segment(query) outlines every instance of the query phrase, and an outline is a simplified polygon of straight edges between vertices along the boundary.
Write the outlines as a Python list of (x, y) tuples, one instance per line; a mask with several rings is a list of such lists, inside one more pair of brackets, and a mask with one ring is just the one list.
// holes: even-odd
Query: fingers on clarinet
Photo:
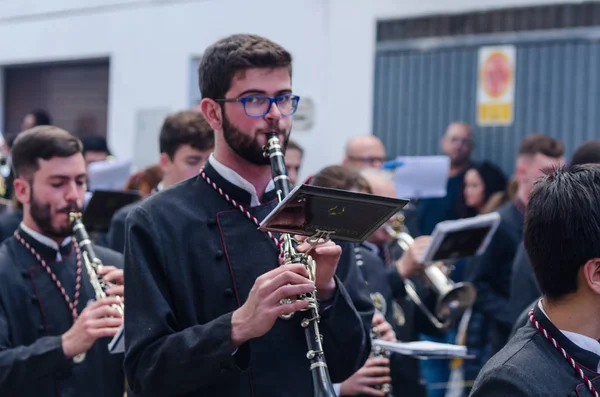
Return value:
[(387, 376), (383, 376), (381, 377), (373, 377), (367, 378), (366, 383), (370, 385), (380, 385), (391, 382), (391, 377)]
[(104, 305), (97, 308), (94, 308), (93, 313), (92, 311), (91, 317), (95, 318), (108, 317), (121, 317), (120, 313), (114, 308), (112, 306), (108, 305)]
[(103, 328), (92, 330), (90, 330), (89, 334), (97, 339), (107, 337), (113, 337), (118, 333), (119, 329), (118, 327), (113, 327), (111, 328)]
[(378, 367), (389, 366), (390, 362), (388, 358), (382, 357), (374, 357), (367, 360), (366, 366), (371, 367)]
[(364, 395), (379, 397), (385, 397), (385, 393), (381, 391), (365, 385), (361, 387), (360, 393)]
[(369, 367), (364, 369), (363, 375), (369, 377), (378, 377), (388, 376), (390, 373), (390, 368), (386, 366), (387, 367), (381, 366), (377, 366), (373, 367)]
[(309, 302), (305, 300), (299, 300), (292, 303), (279, 306), (276, 310), (278, 316), (285, 314), (288, 314), (303, 310), (307, 308), (309, 304)]
[(107, 274), (115, 270), (117, 270), (117, 268), (113, 266), (101, 266), (97, 271), (98, 274), (101, 275)]
[(90, 328), (97, 329), (112, 328), (117, 327), (117, 328), (121, 326), (123, 322), (123, 320), (119, 318), (105, 317), (107, 318), (102, 318), (91, 320), (90, 320), (88, 324), (89, 324)]
[(275, 293), (275, 301), (278, 302), (284, 298), (293, 297), (298, 295), (316, 291), (315, 290), (315, 286), (311, 283), (306, 284), (296, 285), (286, 285), (279, 288)]

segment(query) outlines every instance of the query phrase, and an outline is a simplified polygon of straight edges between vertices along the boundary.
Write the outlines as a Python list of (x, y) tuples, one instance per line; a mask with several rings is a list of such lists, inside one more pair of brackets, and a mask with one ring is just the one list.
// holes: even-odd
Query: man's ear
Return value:
[(200, 107), (202, 114), (213, 130), (217, 131), (222, 130), (223, 120), (222, 109), (220, 105), (215, 101), (211, 99), (207, 98), (203, 98), (200, 103)]
[(29, 203), (31, 199), (31, 187), (30, 183), (23, 178), (19, 177), (13, 181), (14, 193), (16, 198), (20, 203), (24, 205)]
[(594, 258), (587, 261), (583, 267), (583, 278), (587, 284), (590, 289), (596, 294), (600, 296), (600, 258)]

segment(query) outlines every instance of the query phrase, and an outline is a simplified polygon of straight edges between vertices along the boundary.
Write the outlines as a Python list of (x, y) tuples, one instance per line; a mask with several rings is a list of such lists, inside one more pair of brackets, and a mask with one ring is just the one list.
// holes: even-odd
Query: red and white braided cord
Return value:
[(15, 238), (26, 248), (30, 251), (49, 275), (63, 296), (71, 311), (74, 321), (78, 318), (77, 307), (79, 302), (79, 298), (81, 286), (81, 280), (82, 266), (80, 249), (77, 243), (73, 239), (73, 243), (76, 253), (76, 282), (73, 302), (71, 300), (62, 284), (45, 261), (33, 247), (21, 237), (17, 230), (14, 233)]
[(533, 314), (533, 309), (531, 309), (528, 316), (530, 321), (543, 336), (549, 341), (553, 344), (553, 345), (563, 356), (571, 365), (581, 377), (588, 388), (595, 397), (600, 397), (599, 393), (598, 393), (593, 385), (589, 379), (585, 374), (582, 369), (578, 364), (558, 343), (542, 326), (535, 318)]
[[(260, 226), (260, 221), (248, 211), (248, 209), (233, 199), (226, 193), (213, 181), (206, 174), (203, 169), (199, 172), (202, 177), (208, 184), (231, 204), (238, 209), (252, 221), (258, 226)], [(275, 244), (279, 253), (279, 258), (282, 259), (284, 254), (282, 248), (283, 239), (278, 239), (269, 231), (266, 232), (269, 237)]]

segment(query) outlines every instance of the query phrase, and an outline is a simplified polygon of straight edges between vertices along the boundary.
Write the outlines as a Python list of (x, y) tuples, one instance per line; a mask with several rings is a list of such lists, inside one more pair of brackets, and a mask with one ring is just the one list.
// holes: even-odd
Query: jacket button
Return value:
[(36, 295), (31, 295), (30, 298), (32, 303), (34, 303), (34, 304), (38, 302), (38, 299)]
[(29, 273), (26, 271), (22, 271), (24, 272), (21, 272), (22, 277), (26, 279), (29, 278)]
[(233, 292), (231, 288), (228, 288), (224, 290), (224, 296), (227, 298), (229, 298), (233, 296)]
[(207, 220), (207, 225), (210, 227), (214, 227), (218, 224), (217, 223), (216, 219), (212, 219), (212, 218)]
[(217, 250), (215, 254), (216, 259), (222, 259), (224, 256), (224, 252), (221, 250)]
[(44, 332), (45, 330), (45, 329), (44, 325), (40, 325), (38, 328), (39, 333), (40, 332)]

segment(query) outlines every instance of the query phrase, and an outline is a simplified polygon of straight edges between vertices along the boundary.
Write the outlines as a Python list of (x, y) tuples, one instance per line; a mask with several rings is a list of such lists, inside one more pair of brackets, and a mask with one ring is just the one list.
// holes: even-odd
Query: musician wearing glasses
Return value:
[(487, 362), (476, 379), (471, 396), (476, 397), (515, 396), (598, 396), (600, 388), (600, 318), (598, 314), (600, 305), (600, 244), (598, 238), (600, 234), (600, 165), (585, 164), (560, 168), (537, 181), (529, 198), (525, 214), (523, 237), (525, 249), (530, 259), (542, 297), (529, 312), (527, 324), (520, 328), (502, 349)]
[(116, 305), (123, 294), (123, 255), (104, 248), (93, 246), (97, 256), (106, 267), (97, 274), (113, 284), (106, 292), (110, 297), (94, 301), (96, 295), (84, 262), (82, 251), (86, 249), (72, 238), (73, 232), (69, 212), (80, 212), (84, 201), (87, 177), (81, 142), (64, 130), (51, 126), (38, 126), (20, 134), (13, 144), (12, 157), (16, 176), (14, 187), (16, 197), (23, 206), (23, 221), (13, 235), (0, 245), (0, 396), (121, 397), (125, 389), (122, 365), (123, 355), (111, 355), (108, 350), (108, 344), (122, 323), (122, 316), (110, 305)]
[(342, 165), (359, 169), (371, 167), (380, 168), (386, 160), (386, 153), (385, 148), (381, 140), (377, 137), (373, 135), (360, 135), (350, 139), (347, 144), (344, 158), (342, 161)]
[[(369, 331), (373, 310), (366, 287), (359, 275), (351, 255), (342, 255), (342, 248), (331, 241), (315, 248), (309, 253), (317, 263), (315, 284), (309, 280), (303, 264), (279, 265), (278, 236), (258, 231), (257, 224), (275, 207), (277, 200), (269, 158), (263, 156), (263, 146), (267, 145), (267, 133), (276, 132), (284, 150), (291, 130), (291, 117), (297, 108), (299, 97), (293, 94), (291, 82), (291, 54), (277, 44), (256, 35), (233, 35), (216, 42), (205, 51), (199, 69), (202, 113), (215, 131), (215, 150), (199, 175), (149, 197), (129, 215), (125, 250), (126, 278), (133, 287), (126, 290), (125, 341), (125, 369), (132, 396), (258, 396), (262, 397), (311, 396), (313, 388), (305, 336), (298, 311), (308, 307), (306, 299), (287, 302), (285, 298), (314, 291), (316, 285), (321, 317), (319, 324), (331, 382), (342, 382), (363, 365), (370, 351)], [(297, 246), (298, 252), (306, 252), (308, 245), (305, 241)], [(296, 313), (291, 319), (283, 320), (281, 315)]]

